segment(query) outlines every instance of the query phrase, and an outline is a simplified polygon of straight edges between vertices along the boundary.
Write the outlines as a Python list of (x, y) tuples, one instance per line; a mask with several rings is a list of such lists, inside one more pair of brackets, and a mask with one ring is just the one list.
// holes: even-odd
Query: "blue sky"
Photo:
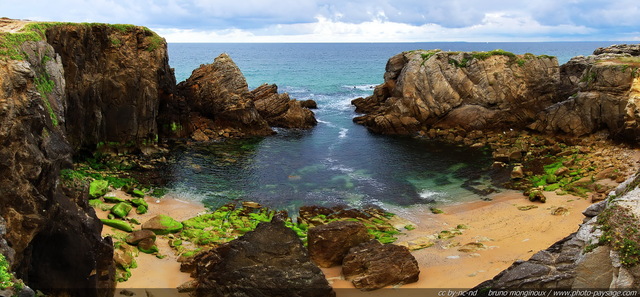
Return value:
[(0, 17), (49, 21), (125, 23), (147, 26), (157, 32), (171, 42), (367, 42), (498, 41), (640, 41), (640, 2), (636, 0), (534, 0), (522, 1), (482, 0), (360, 0), (352, 1), (330, 0), (152, 0), (19, 0), (0, 0)]

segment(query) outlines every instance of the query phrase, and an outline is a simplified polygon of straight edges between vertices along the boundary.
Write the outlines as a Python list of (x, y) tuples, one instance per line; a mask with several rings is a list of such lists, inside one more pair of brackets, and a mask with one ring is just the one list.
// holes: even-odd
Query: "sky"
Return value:
[(467, 0), (274, 0), (48, 0), (0, 0), (0, 17), (46, 21), (121, 23), (147, 26), (171, 42), (424, 42), (447, 41), (490, 42), (505, 41), (640, 41), (640, 2), (635, 0)]

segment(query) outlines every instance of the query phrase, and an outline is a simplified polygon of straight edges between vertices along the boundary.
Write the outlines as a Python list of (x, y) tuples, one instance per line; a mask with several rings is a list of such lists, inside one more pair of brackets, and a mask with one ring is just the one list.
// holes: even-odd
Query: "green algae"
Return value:
[(89, 196), (93, 198), (98, 198), (104, 196), (108, 191), (109, 182), (105, 180), (95, 180), (90, 183), (89, 190)]
[(128, 232), (132, 232), (133, 230), (132, 226), (128, 223), (124, 221), (116, 219), (101, 219), (101, 220), (103, 224), (117, 229), (120, 230)]
[(133, 207), (129, 204), (125, 202), (120, 202), (112, 207), (111, 209), (111, 213), (115, 216), (120, 218), (124, 218), (129, 214)]

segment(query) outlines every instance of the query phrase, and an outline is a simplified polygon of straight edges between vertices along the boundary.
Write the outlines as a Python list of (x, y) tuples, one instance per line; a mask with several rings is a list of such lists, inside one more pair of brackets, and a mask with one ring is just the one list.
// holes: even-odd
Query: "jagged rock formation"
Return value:
[(100, 235), (102, 224), (96, 217), (92, 208), (87, 205), (86, 198), (71, 196), (62, 189), (59, 182), (60, 168), (70, 165), (73, 150), (67, 141), (62, 125), (68, 117), (65, 113), (65, 91), (61, 59), (45, 41), (23, 43), (21, 47), (26, 56), (26, 61), (0, 60), (0, 140), (3, 144), (0, 150), (0, 215), (6, 222), (6, 232), (3, 236), (7, 243), (9, 261), (17, 276), (34, 288), (42, 290), (52, 295), (91, 296), (107, 296), (113, 293), (113, 247), (110, 239), (103, 239)]
[(637, 289), (640, 285), (640, 264), (638, 264), (638, 238), (637, 231), (633, 231), (640, 222), (640, 189), (637, 184), (640, 179), (637, 175), (625, 182), (609, 195), (609, 199), (593, 205), (582, 213), (586, 216), (585, 223), (581, 225), (577, 232), (556, 243), (547, 249), (536, 253), (528, 261), (518, 261), (492, 279), (479, 285), (475, 289), (555, 289), (559, 290), (576, 289)]
[(310, 107), (317, 106), (313, 100), (301, 101), (291, 99), (287, 93), (278, 94), (276, 85), (263, 84), (251, 92), (256, 108), (260, 114), (271, 126), (287, 128), (293, 128), (306, 129), (311, 128), (317, 124), (314, 113), (306, 107)]
[(556, 87), (559, 82), (558, 65), (556, 58), (545, 56), (536, 57), (532, 55), (516, 56), (510, 53), (499, 51), (484, 53), (459, 53), (434, 50), (404, 52), (389, 59), (386, 67), (385, 82), (376, 87), (372, 96), (353, 100), (357, 112), (365, 113), (365, 116), (355, 117), (354, 121), (364, 125), (373, 132), (387, 134), (409, 134), (430, 128), (461, 128), (465, 130), (500, 128), (504, 127), (515, 128), (522, 127), (531, 122), (537, 113), (556, 101)]
[(134, 150), (144, 146), (155, 144), (158, 139), (158, 126), (156, 120), (158, 116), (159, 103), (174, 94), (175, 78), (172, 70), (168, 64), (168, 58), (165, 41), (147, 28), (132, 26), (118, 27), (104, 24), (98, 25), (69, 24), (52, 26), (46, 29), (46, 36), (56, 52), (60, 55), (64, 69), (66, 100), (64, 125), (68, 139), (74, 150), (85, 149), (92, 151), (98, 146), (107, 145), (121, 149)]
[(200, 260), (197, 265), (195, 275), (197, 281), (195, 296), (335, 296), (335, 292), (329, 285), (322, 271), (312, 263), (304, 246), (294, 231), (288, 228), (276, 217), (272, 222), (259, 224), (255, 230), (247, 233), (239, 238), (209, 251), (202, 253), (197, 256)]
[(603, 129), (607, 130), (612, 137), (635, 142), (640, 138), (640, 88), (640, 55), (636, 46), (616, 46), (596, 50), (593, 56), (585, 57), (581, 56), (573, 58), (567, 63), (561, 67), (562, 83), (558, 93), (565, 100), (549, 107), (538, 115), (536, 121), (529, 127), (537, 131), (547, 133), (562, 133), (577, 136), (583, 136)]
[(350, 249), (360, 244), (371, 240), (371, 236), (363, 223), (350, 221), (335, 221), (330, 223), (314, 227), (308, 230), (308, 250), (311, 258), (319, 267), (329, 267), (341, 265), (345, 256), (346, 256)]
[(173, 98), (174, 104), (173, 110), (179, 113), (188, 113), (187, 119), (173, 119), (174, 122), (178, 121), (186, 124), (193, 140), (204, 141), (221, 137), (242, 137), (271, 135), (275, 133), (270, 127), (298, 128), (307, 129), (317, 125), (313, 112), (302, 106), (301, 102), (294, 99), (290, 99), (288, 93), (278, 94), (276, 85), (263, 85), (250, 92), (246, 80), (238, 67), (227, 54), (222, 54), (216, 58), (212, 64), (200, 65), (187, 80), (178, 84), (177, 90), (180, 96)]

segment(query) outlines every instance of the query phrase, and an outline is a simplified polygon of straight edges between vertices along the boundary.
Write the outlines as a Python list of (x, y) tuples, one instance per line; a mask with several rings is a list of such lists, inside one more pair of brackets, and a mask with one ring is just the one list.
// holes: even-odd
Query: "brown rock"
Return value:
[(300, 101), (301, 106), (304, 108), (313, 109), (317, 109), (318, 107), (316, 101), (315, 101), (311, 99), (307, 99), (309, 100)]
[(156, 234), (153, 231), (149, 230), (138, 230), (129, 234), (126, 239), (126, 242), (131, 245), (136, 245), (141, 241), (145, 239), (150, 238), (151, 238), (154, 242), (156, 238)]
[(566, 167), (561, 167), (557, 169), (554, 174), (555, 175), (559, 177), (561, 177), (565, 175), (569, 174), (570, 170)]
[(437, 123), (437, 127), (445, 129), (460, 128), (467, 131), (502, 127), (523, 127), (533, 120), (536, 114), (554, 102), (556, 86), (559, 80), (558, 64), (556, 58), (533, 57), (521, 66), (505, 56), (495, 55), (485, 59), (475, 59), (471, 53), (464, 53), (433, 51), (412, 51), (399, 54), (389, 59), (384, 77), (385, 82), (375, 88), (372, 96), (353, 100), (352, 104), (356, 106), (356, 112), (363, 112), (367, 115), (354, 118), (355, 122), (364, 125), (373, 132), (387, 134), (413, 134), (425, 126), (429, 127)]
[(524, 174), (522, 166), (515, 166), (512, 171), (510, 175), (511, 179), (522, 179), (524, 176)]
[(345, 221), (336, 221), (325, 225), (321, 225), (308, 230), (308, 248), (311, 259), (320, 267), (330, 267), (342, 264), (342, 260), (347, 254), (351, 248), (365, 242), (369, 241), (371, 237), (365, 225), (359, 222)]
[[(270, 135), (274, 132), (257, 110), (254, 103), (245, 78), (238, 67), (227, 54), (222, 54), (216, 58), (212, 64), (202, 65), (194, 71), (188, 79), (177, 86), (178, 93), (186, 99), (186, 103), (192, 112), (211, 120), (210, 129), (215, 131), (228, 130), (236, 131), (245, 136), (261, 136)], [(227, 137), (232, 134), (226, 133)]]
[(312, 111), (303, 107), (301, 102), (290, 98), (288, 93), (278, 94), (276, 85), (263, 84), (251, 92), (257, 110), (267, 121), (272, 126), (288, 128), (297, 128), (306, 129), (315, 126), (317, 122)]
[(351, 249), (343, 261), (343, 268), (342, 272), (345, 279), (351, 280), (355, 287), (362, 290), (373, 290), (382, 288), (391, 285), (399, 285), (418, 281), (420, 271), (416, 260), (406, 247), (390, 244), (383, 245), (374, 239)]

